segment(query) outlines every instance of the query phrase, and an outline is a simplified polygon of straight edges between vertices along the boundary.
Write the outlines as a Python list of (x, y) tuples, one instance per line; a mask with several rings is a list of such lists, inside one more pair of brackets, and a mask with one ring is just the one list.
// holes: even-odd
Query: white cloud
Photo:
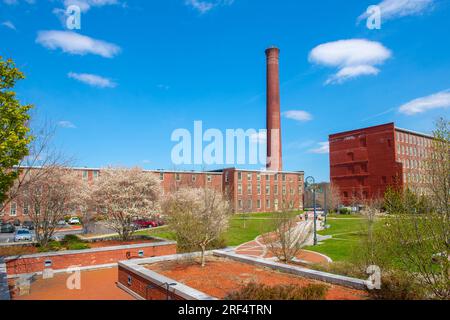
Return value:
[(302, 122), (311, 121), (313, 118), (311, 114), (305, 111), (299, 110), (292, 110), (284, 112), (281, 114), (286, 118)]
[(0, 24), (12, 30), (16, 30), (16, 28), (14, 24), (10, 21), (5, 21)]
[(311, 149), (308, 151), (309, 153), (320, 154), (328, 154), (329, 152), (329, 142), (320, 142), (318, 147), (313, 149)]
[(76, 127), (72, 122), (68, 121), (59, 121), (58, 124), (59, 127), (71, 129), (75, 129)]
[(219, 6), (226, 6), (234, 4), (234, 0), (217, 0), (213, 1), (199, 0), (185, 0), (186, 5), (191, 7), (196, 10), (202, 14), (204, 14), (215, 8)]
[(254, 143), (258, 143), (261, 144), (266, 143), (267, 139), (267, 132), (266, 130), (262, 130), (257, 133), (250, 135), (250, 142)]
[(67, 31), (60, 31), (53, 30), (49, 31), (42, 31), (38, 32), (38, 36), (36, 42), (51, 50), (61, 49), (64, 52), (71, 54), (81, 55), (92, 54), (98, 55), (107, 58), (111, 58), (120, 53), (121, 49), (120, 47), (114, 44), (99, 40), (73, 32)]
[(339, 69), (337, 73), (329, 77), (325, 84), (341, 83), (347, 80), (366, 75), (376, 75), (381, 71), (374, 66), (382, 64), (393, 55), (391, 51), (378, 42), (371, 41), (364, 39), (349, 39), (347, 40), (341, 40), (322, 44), (314, 48), (309, 55), (309, 61), (313, 63), (330, 67), (335, 67)]
[(157, 87), (159, 89), (164, 90), (166, 91), (170, 89), (170, 86), (168, 85), (162, 84), (158, 84)]
[(97, 75), (91, 74), (82, 73), (82, 74), (70, 72), (68, 75), (68, 77), (89, 85), (94, 87), (105, 88), (113, 88), (117, 86), (117, 84), (111, 80)]
[[(382, 16), (382, 20), (386, 21), (407, 16), (415, 15), (419, 15), (423, 13), (432, 7), (434, 0), (382, 0), (378, 5), (380, 8)], [(358, 22), (367, 19), (369, 15), (368, 15), (367, 11), (358, 17)]]
[(369, 65), (360, 65), (356, 66), (353, 66), (345, 67), (338, 71), (335, 75), (331, 76), (327, 79), (326, 84), (341, 83), (342, 83), (353, 78), (356, 78), (360, 76), (369, 75), (377, 75), (380, 71), (379, 69)]
[(419, 98), (411, 101), (399, 107), (399, 112), (407, 115), (413, 115), (421, 113), (434, 109), (449, 108), (450, 106), (450, 89), (443, 91), (424, 97)]
[[(7, 5), (15, 5), (19, 3), (19, 1), (17, 0), (3, 0), (3, 2)], [(27, 0), (23, 1), (29, 4), (35, 4), (36, 1), (34, 0)]]

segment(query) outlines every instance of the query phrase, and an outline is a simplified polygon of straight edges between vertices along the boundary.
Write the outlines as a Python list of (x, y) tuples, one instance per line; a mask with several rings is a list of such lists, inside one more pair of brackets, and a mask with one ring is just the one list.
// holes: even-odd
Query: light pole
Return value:
[(316, 200), (316, 190), (315, 179), (311, 176), (309, 177), (307, 177), (305, 181), (306, 183), (306, 187), (310, 189), (313, 193), (314, 221), (314, 246), (316, 246), (318, 242), (317, 237), (317, 219)]

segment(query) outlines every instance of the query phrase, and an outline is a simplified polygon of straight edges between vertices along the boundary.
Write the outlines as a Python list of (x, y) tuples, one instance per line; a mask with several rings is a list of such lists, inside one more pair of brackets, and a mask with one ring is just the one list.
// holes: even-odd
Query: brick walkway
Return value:
[(55, 275), (53, 279), (48, 279), (44, 280), (40, 276), (31, 286), (31, 291), (29, 295), (23, 296), (17, 296), (13, 293), (13, 300), (134, 300), (133, 297), (117, 287), (116, 284), (118, 271), (117, 268), (105, 269), (81, 272), (81, 290), (69, 290), (66, 284), (67, 280), (70, 275), (64, 273)]
[[(244, 255), (257, 258), (269, 259), (274, 257), (269, 251), (264, 243), (262, 236), (258, 236), (255, 240), (245, 243), (239, 246), (235, 250), (236, 254)], [(331, 259), (321, 254), (314, 252), (306, 250), (301, 250), (301, 252), (297, 255), (297, 259), (311, 263), (327, 263), (331, 261)]]

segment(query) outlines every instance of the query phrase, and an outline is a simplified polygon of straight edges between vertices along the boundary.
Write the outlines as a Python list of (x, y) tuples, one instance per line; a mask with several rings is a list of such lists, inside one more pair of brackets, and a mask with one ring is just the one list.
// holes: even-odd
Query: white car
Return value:
[(69, 219), (68, 223), (72, 225), (81, 224), (80, 219), (77, 217), (73, 217)]
[(31, 232), (27, 229), (20, 229), (16, 231), (14, 238), (14, 242), (27, 241), (31, 242), (32, 240), (32, 236)]

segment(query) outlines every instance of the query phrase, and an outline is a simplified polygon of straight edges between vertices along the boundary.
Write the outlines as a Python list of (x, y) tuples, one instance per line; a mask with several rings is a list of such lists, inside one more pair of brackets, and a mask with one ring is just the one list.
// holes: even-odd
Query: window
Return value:
[(248, 195), (252, 195), (252, 185), (249, 184), (247, 187), (247, 193)]
[(270, 195), (270, 185), (266, 185), (266, 195)]
[(212, 182), (212, 175), (208, 174), (207, 177), (207, 182), (210, 183)]
[(257, 202), (257, 209), (261, 209), (261, 200), (258, 199)]
[(266, 175), (266, 181), (270, 181), (270, 175)]
[(238, 172), (238, 181), (242, 181), (242, 172)]
[(29, 205), (26, 201), (23, 205), (23, 214), (25, 215), (29, 215)]
[(192, 176), (192, 181), (195, 182), (196, 182), (197, 178), (195, 174), (193, 175)]
[(268, 199), (266, 199), (266, 209), (270, 209), (270, 200)]
[(239, 199), (238, 202), (238, 208), (242, 210), (243, 209), (243, 205), (242, 200)]
[(238, 184), (238, 188), (237, 186), (238, 191), (238, 195), (242, 195), (242, 184)]
[(225, 182), (228, 183), (229, 181), (229, 172), (227, 172), (229, 171), (225, 172)]
[(93, 174), (93, 178), (96, 179), (98, 178), (99, 174), (99, 172), (98, 171), (94, 171)]
[(278, 182), (278, 174), (275, 174), (274, 177), (274, 181), (277, 182)]
[(299, 185), (298, 190), (299, 195), (302, 195), (303, 191), (302, 186), (300, 186)]
[(274, 201), (274, 206), (275, 210), (277, 210), (279, 205), (279, 201), (280, 200), (276, 199)]
[(181, 179), (181, 177), (179, 173), (176, 173), (175, 176), (176, 181), (180, 181)]
[(382, 176), (382, 183), (385, 184), (387, 183), (387, 177), (386, 176)]
[(247, 208), (248, 210), (252, 210), (253, 209), (252, 200), (248, 200), (247, 203)]
[(290, 188), (290, 194), (293, 195), (295, 194), (295, 192), (294, 188)]
[(343, 192), (343, 194), (344, 198), (348, 198), (348, 192), (344, 191), (346, 192)]
[(282, 181), (285, 182), (286, 180), (286, 175), (284, 174), (282, 174)]
[(261, 175), (259, 174), (257, 174), (257, 181), (260, 181), (261, 179)]
[(282, 195), (286, 195), (286, 185), (283, 185), (282, 188)]
[(247, 179), (248, 181), (252, 181), (252, 173), (248, 173), (247, 175)]
[(274, 185), (274, 194), (277, 195), (278, 195), (278, 185)]
[(13, 202), (12, 204), (11, 202), (10, 209), (10, 216), (16, 216), (17, 214), (17, 204)]
[(261, 195), (261, 186), (259, 183), (257, 186), (257, 195)]
[(162, 172), (160, 172), (160, 180), (163, 181), (164, 179), (164, 173)]
[(88, 178), (88, 171), (83, 171), (82, 176), (83, 180), (87, 180)]

